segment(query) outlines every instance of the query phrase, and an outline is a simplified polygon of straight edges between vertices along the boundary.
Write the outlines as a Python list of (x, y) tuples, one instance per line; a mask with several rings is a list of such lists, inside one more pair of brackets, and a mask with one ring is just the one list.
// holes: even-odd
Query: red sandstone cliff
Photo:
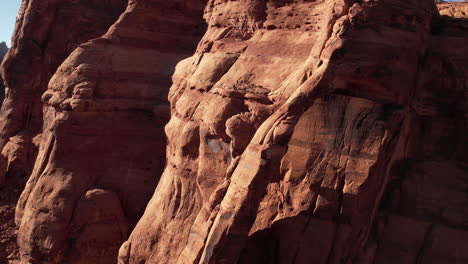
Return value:
[(126, 6), (127, 0), (98, 1), (88, 0), (81, 0), (72, 2), (53, 0), (23, 0), (19, 11), (18, 20), (12, 40), (12, 45), (2, 64), (1, 73), (5, 82), (6, 90), (5, 98), (0, 116), (0, 149), (3, 149), (0, 156), (0, 182), (3, 182), (9, 173), (13, 177), (20, 177), (31, 172), (37, 150), (37, 144), (33, 139), (40, 133), (43, 126), (42, 104), (40, 100), (42, 94), (47, 88), (49, 80), (63, 61), (79, 44), (102, 35), (117, 18)]
[[(178, 11), (178, 2), (130, 2), (126, 11), (104, 36), (79, 46), (58, 69), (49, 84), (49, 90), (41, 96), (44, 106), (44, 126), (38, 159), (16, 209), (16, 221), (19, 226), (18, 242), (22, 250), (23, 258), (33, 262), (45, 259), (56, 262), (79, 263), (115, 263), (117, 250), (141, 216), (154, 190), (164, 165), (165, 145), (164, 126), (169, 117), (169, 105), (166, 98), (174, 68), (177, 62), (191, 55), (203, 32), (202, 23), (203, 4), (194, 4)], [(52, 230), (43, 226), (55, 226)]]
[[(308, 263), (436, 263), (466, 261), (467, 255), (463, 253), (468, 237), (464, 233), (467, 199), (461, 179), (466, 176), (466, 102), (465, 98), (466, 50), (462, 45), (466, 40), (466, 22), (442, 18), (439, 22), (431, 1), (382, 1), (357, 3), (352, 1), (311, 2), (211, 1), (205, 14), (209, 27), (195, 55), (177, 67), (170, 95), (172, 108), (171, 119), (166, 128), (168, 143), (167, 167), (145, 214), (120, 252), (120, 263)], [(457, 233), (456, 251), (447, 245), (447, 239)], [(179, 131), (187, 135), (181, 142)]]
[(49, 80), (63, 61), (79, 44), (100, 36), (113, 24), (126, 7), (127, 0), (119, 0), (98, 1), (90, 0), (66, 1), (52, 0), (23, 0), (18, 16), (17, 24), (13, 35), (12, 44), (0, 68), (0, 72), (5, 82), (6, 90), (5, 97), (0, 114), (0, 187), (1, 205), (0, 212), (3, 224), (0, 228), (0, 262), (5, 261), (4, 257), (12, 252), (4, 252), (5, 247), (12, 248), (9, 243), (15, 236), (11, 229), (13, 210), (26, 181), (31, 174), (42, 138), (43, 118), (43, 105), (41, 101), (41, 96), (47, 88)]
[[(127, 9), (102, 37), (77, 45), (104, 32), (122, 10), (122, 3), (83, 1), (70, 6), (58, 0), (49, 5), (33, 0), (23, 2), (21, 22), (15, 34), (31, 41), (17, 37), (2, 69), (9, 89), (3, 114), (3, 164), (7, 181), (28, 173), (29, 179), (16, 208), (20, 253), (23, 263), (117, 263), (125, 263), (468, 263), (467, 129), (468, 107), (467, 79), (468, 4), (440, 4), (440, 17), (432, 0), (327, 1), (130, 0)], [(34, 14), (36, 9), (64, 6), (74, 14), (91, 4), (102, 16), (89, 16), (102, 26), (101, 32), (93, 27), (93, 37), (79, 34), (88, 24), (47, 23), (49, 29), (59, 25), (82, 38), (66, 49), (58, 31), (50, 30), (42, 46), (56, 47), (35, 54), (21, 45), (35, 45)], [(29, 22), (32, 31), (18, 30)]]

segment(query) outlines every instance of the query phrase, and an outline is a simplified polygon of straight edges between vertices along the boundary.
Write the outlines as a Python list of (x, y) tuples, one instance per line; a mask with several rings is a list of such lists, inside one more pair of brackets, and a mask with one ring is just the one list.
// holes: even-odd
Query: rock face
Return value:
[(467, 261), (466, 209), (467, 205), (466, 130), (466, 42), (468, 35), (465, 21), (438, 16), (433, 1), (227, 1), (209, 1), (205, 14), (209, 27), (194, 56), (178, 64), (170, 94), (171, 119), (166, 128), (168, 140), (167, 165), (157, 189), (142, 218), (119, 252), (119, 263), (439, 263)]
[(443, 4), (438, 4), (437, 6), (441, 15), (448, 16), (456, 18), (460, 18), (465, 19), (468, 17), (468, 3), (441, 3)]
[(127, 0), (109, 0), (105, 1), (83, 0), (74, 1), (50, 0), (23, 0), (18, 15), (18, 23), (13, 34), (12, 45), (4, 60), (0, 71), (5, 82), (6, 90), (5, 98), (0, 116), (0, 149), (2, 149), (0, 157), (0, 183), (4, 181), (7, 174), (13, 177), (20, 177), (31, 173), (37, 151), (37, 145), (32, 141), (40, 133), (43, 126), (43, 117), (41, 97), (47, 87), (49, 80), (63, 61), (79, 44), (102, 35), (123, 11), (127, 3)]
[[(23, 0), (20, 9), (11, 47), (6, 56), (0, 69), (0, 73), (5, 81), (6, 91), (6, 96), (0, 115), (0, 191), (1, 195), (0, 214), (2, 225), (0, 225), (0, 263), (7, 262), (4, 258), (3, 249), (15, 249), (10, 243), (14, 241), (16, 232), (12, 225), (15, 205), (27, 179), (30, 175), (38, 152), (43, 125), (43, 113), (41, 97), (47, 87), (49, 80), (63, 61), (79, 44), (102, 35), (117, 19), (124, 10), (127, 4), (127, 0), (108, 0), (104, 1), (84, 0), (73, 1), (51, 0)], [(6, 253), (14, 256), (16, 252), (10, 252)]]
[[(294, 0), (206, 0), (130, 0), (127, 9), (103, 36), (78, 45), (103, 33), (122, 10), (123, 1), (48, 1), (24, 1), (13, 45), (3, 66), (8, 92), (2, 112), (3, 166), (7, 179), (32, 172), (15, 210), (22, 263), (147, 263), (468, 263), (468, 194), (468, 125), (468, 68), (466, 3), (438, 5), (441, 17), (432, 0), (322, 1)], [(37, 14), (51, 12), (61, 6), (76, 16), (83, 7), (102, 15), (88, 17), (103, 27), (86, 37), (78, 33), (88, 24), (60, 23), (56, 21), (34, 22)], [(64, 48), (59, 37), (64, 30), (71, 32), (74, 45)]]
[[(463, 263), (468, 261), (468, 233), (466, 229), (468, 221), (468, 196), (466, 192), (468, 173), (468, 133), (467, 129), (468, 105), (467, 75), (468, 71), (468, 55), (466, 51), (466, 42), (468, 38), (468, 3), (455, 5), (451, 4), (440, 5), (441, 13), (465, 19), (459, 19), (443, 16), (434, 21), (430, 42), (424, 58), (421, 62), (417, 85), (410, 103), (411, 110), (405, 113), (399, 136), (403, 139), (401, 151), (402, 155), (390, 168), (390, 177), (374, 224), (375, 238), (370, 240), (374, 245), (378, 244), (375, 263)], [(452, 10), (446, 14), (447, 5)]]
[(164, 167), (166, 143), (163, 129), (169, 118), (169, 107), (167, 95), (176, 63), (192, 54), (204, 31), (202, 15), (204, 4), (193, 1), (191, 5), (178, 11), (180, 2), (154, 1), (130, 2), (126, 11), (104, 36), (81, 45), (63, 62), (49, 82), (49, 89), (41, 96), (44, 107), (44, 128), (40, 137), (40, 148), (33, 171), (18, 203), (16, 211), (16, 223), (20, 226), (18, 239), (23, 259), (31, 262), (46, 261), (57, 263), (115, 263), (119, 246), (125, 240), (141, 216), (154, 190)]

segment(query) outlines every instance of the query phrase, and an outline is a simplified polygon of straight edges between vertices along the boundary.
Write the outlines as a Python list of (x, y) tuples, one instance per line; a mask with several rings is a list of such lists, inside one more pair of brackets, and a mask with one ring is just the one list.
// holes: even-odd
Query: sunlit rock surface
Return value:
[[(29, 179), (16, 208), (16, 219), (21, 259), (25, 263), (305, 263), (468, 263), (468, 194), (467, 80), (468, 62), (468, 3), (435, 5), (431, 0), (324, 1), (286, 0), (223, 0), (129, 1), (126, 11), (117, 19), (126, 4), (121, 1), (78, 1), (68, 5), (57, 0), (48, 4), (24, 0), (12, 48), (2, 69), (9, 90), (2, 111), (2, 179), (27, 175)], [(25, 29), (42, 24), (32, 22), (35, 15), (48, 13), (54, 4), (77, 15), (77, 10), (94, 8), (106, 22), (82, 25), (48, 22), (49, 38)], [(53, 32), (70, 31), (75, 42), (66, 50)], [(34, 53), (35, 40), (37, 35), (46, 51)], [(93, 31), (90, 37), (79, 33), (81, 29)]]

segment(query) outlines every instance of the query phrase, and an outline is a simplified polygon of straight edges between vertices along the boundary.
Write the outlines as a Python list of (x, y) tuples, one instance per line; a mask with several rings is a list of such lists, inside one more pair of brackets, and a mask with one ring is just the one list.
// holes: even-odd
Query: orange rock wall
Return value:
[[(104, 35), (68, 50), (57, 48), (63, 56), (60, 62), (54, 52), (33, 54), (21, 48), (22, 36), (29, 39), (33, 34), (20, 33), (21, 23), (17, 26), (15, 42), (1, 70), (12, 91), (41, 91), (24, 98), (8, 92), (3, 110), (3, 165), (6, 178), (28, 172), (28, 164), (36, 161), (16, 209), (20, 254), (23, 262), (40, 263), (158, 263), (406, 263), (462, 263), (468, 261), (466, 225), (468, 198), (466, 194), (467, 164), (467, 37), (466, 3), (438, 5), (441, 16), (431, 0), (326, 1), (280, 0), (207, 0), (148, 1), (130, 0), (126, 10)], [(49, 74), (34, 72), (39, 66), (15, 75), (12, 66), (50, 56), (56, 64), (43, 64), (51, 69)], [(22, 20), (28, 22), (29, 12), (50, 8), (31, 1), (23, 1)], [(43, 108), (43, 112), (32, 110), (26, 123), (23, 109)], [(109, 4), (107, 10), (116, 15), (120, 5)], [(32, 90), (37, 78), (49, 84)], [(46, 42), (58, 37), (52, 30)], [(79, 24), (67, 30), (78, 33)], [(33, 145), (38, 147), (36, 159)]]

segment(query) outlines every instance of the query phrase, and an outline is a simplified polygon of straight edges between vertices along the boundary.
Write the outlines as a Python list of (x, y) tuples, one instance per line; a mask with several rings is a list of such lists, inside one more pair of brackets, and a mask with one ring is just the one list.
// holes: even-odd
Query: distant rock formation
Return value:
[(148, 263), (229, 264), (311, 263), (326, 264), (468, 263), (468, 47), (468, 3), (434, 5), (434, 0), (315, 0), (132, 0), (128, 2), (117, 0), (96, 1), (30, 0), (22, 6), (11, 49), (1, 68), (8, 90), (0, 118), (0, 183), (26, 175), (30, 177), (16, 207), (19, 253), (22, 263), (54, 264), (109, 263), (132, 264)]
[(465, 1), (465, 3), (444, 3), (438, 4), (438, 8), (440, 12), (441, 15), (450, 16), (450, 17), (459, 18), (465, 18), (465, 20), (468, 16), (468, 1)]
[(8, 50), (8, 48), (5, 42), (0, 42), (0, 62), (2, 61)]
[[(0, 45), (0, 65), (3, 60), (3, 59), (8, 51), (8, 48), (5, 42), (1, 42)], [(2, 77), (0, 75), (0, 106), (2, 105), (4, 98), (5, 91), (4, 90), (5, 88)]]

